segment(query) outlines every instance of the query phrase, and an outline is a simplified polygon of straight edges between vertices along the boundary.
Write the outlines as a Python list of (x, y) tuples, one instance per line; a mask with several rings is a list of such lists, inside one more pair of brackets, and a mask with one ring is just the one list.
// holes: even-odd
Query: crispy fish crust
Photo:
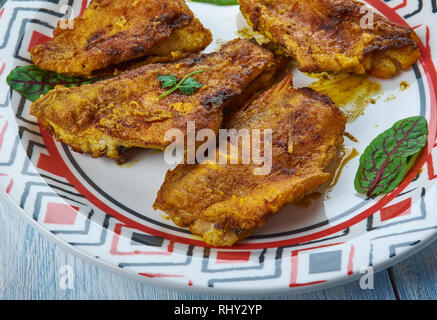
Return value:
[[(245, 129), (251, 130), (256, 129), (273, 129), (272, 169), (269, 175), (255, 175), (253, 171), (257, 166), (253, 164), (216, 164), (208, 163), (192, 165), (180, 164), (172, 171), (168, 172), (153, 207), (166, 212), (177, 225), (188, 228), (195, 234), (201, 236), (208, 245), (219, 246), (229, 246), (250, 235), (255, 227), (262, 226), (268, 217), (282, 208), (285, 204), (295, 202), (327, 181), (330, 175), (326, 172), (329, 163), (335, 158), (338, 147), (342, 144), (346, 121), (344, 115), (329, 98), (310, 89), (292, 89), (292, 76), (287, 76), (279, 83), (263, 93), (255, 100), (232, 115), (226, 121), (226, 128)], [(219, 158), (219, 150), (215, 155)]]
[(73, 20), (73, 29), (62, 28), (60, 21), (54, 31), (54, 39), (48, 42), (34, 47), (31, 51), (31, 56), (34, 63), (41, 68), (59, 73), (73, 75), (90, 75), (93, 71), (136, 58), (141, 57), (148, 57), (150, 62), (175, 60), (185, 57), (189, 54), (199, 52), (211, 43), (212, 35), (195, 17), (183, 0), (164, 1), (160, 0), (93, 0), (82, 15)]
[(414, 32), (409, 28), (390, 21), (375, 12), (373, 28), (361, 29), (360, 21), (366, 22), (366, 12), (360, 10), (365, 5), (360, 2), (352, 0), (239, 0), (241, 11), (249, 23), (255, 30), (260, 31), (272, 41), (278, 53), (284, 54), (297, 60), (299, 69), (305, 72), (320, 72), (324, 71), (337, 72), (345, 71), (360, 74), (370, 74), (379, 78), (391, 78), (401, 69), (406, 70), (419, 59), (420, 54), (416, 43), (418, 39)]
[[(264, 86), (270, 85), (266, 74), (272, 78), (275, 70), (275, 59), (272, 53), (249, 40), (235, 40), (226, 44), (217, 52), (209, 54), (194, 54), (177, 62), (165, 64), (151, 64), (123, 73), (117, 77), (92, 84), (73, 88), (57, 87), (31, 105), (31, 113), (59, 140), (70, 146), (76, 151), (90, 154), (94, 157), (106, 156), (112, 158), (122, 160), (121, 149), (135, 147), (164, 149), (172, 141), (165, 141), (165, 134), (170, 129), (178, 129), (186, 133), (187, 121), (195, 121), (196, 130), (208, 128), (217, 132), (221, 125), (223, 107), (240, 98), (244, 91), (249, 90), (253, 83), (261, 87), (258, 78), (265, 79)], [(200, 70), (206, 71), (193, 77), (204, 85), (192, 95), (185, 95), (177, 91), (161, 100), (157, 98), (167, 90), (162, 88), (157, 75), (174, 74), (179, 80), (188, 74)]]

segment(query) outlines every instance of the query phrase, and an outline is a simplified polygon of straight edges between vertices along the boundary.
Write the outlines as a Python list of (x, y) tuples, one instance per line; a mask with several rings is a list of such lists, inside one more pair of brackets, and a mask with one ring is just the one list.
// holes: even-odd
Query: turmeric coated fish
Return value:
[[(239, 131), (246, 129), (252, 134), (255, 129), (263, 130), (272, 129), (272, 164), (270, 173), (263, 175), (255, 174), (253, 170), (258, 166), (253, 161), (249, 164), (244, 164), (241, 158), (238, 164), (221, 164), (209, 161), (193, 165), (180, 164), (173, 170), (168, 172), (154, 204), (154, 209), (165, 211), (178, 226), (189, 228), (193, 234), (200, 236), (208, 245), (219, 246), (229, 246), (249, 236), (255, 228), (263, 225), (269, 216), (277, 212), (286, 204), (295, 202), (327, 181), (330, 175), (327, 171), (328, 164), (335, 158), (338, 148), (342, 144), (346, 121), (343, 114), (328, 97), (307, 88), (293, 89), (290, 74), (276, 85), (267, 90), (256, 99), (225, 120), (225, 128)], [(216, 159), (221, 156), (219, 148), (215, 155)]]
[(169, 1), (157, 0), (93, 0), (83, 14), (75, 19), (69, 25), (59, 23), (54, 32), (54, 39), (48, 42), (31, 48), (31, 57), (35, 65), (47, 70), (63, 74), (89, 76), (93, 71), (140, 57), (146, 57), (147, 62), (168, 61), (176, 60), (185, 57), (189, 54), (199, 52), (211, 43), (212, 36), (209, 30), (205, 29), (183, 0), (173, 0)]
[(379, 78), (391, 78), (401, 69), (406, 70), (419, 59), (420, 55), (416, 42), (419, 40), (411, 28), (390, 21), (378, 14), (363, 10), (364, 4), (354, 0), (240, 0), (240, 9), (250, 25), (256, 30), (261, 32), (271, 40), (277, 53), (281, 53), (297, 60), (299, 69), (305, 72), (350, 72), (358, 74), (370, 74)]
[[(166, 132), (171, 129), (178, 129), (186, 135), (187, 121), (194, 121), (197, 130), (208, 128), (217, 132), (222, 122), (223, 108), (234, 103), (256, 88), (268, 86), (276, 71), (275, 57), (272, 53), (249, 40), (234, 40), (224, 45), (218, 52), (207, 54), (193, 54), (181, 61), (164, 64), (151, 64), (125, 72), (114, 78), (87, 85), (72, 88), (56, 87), (31, 105), (31, 113), (60, 141), (70, 146), (76, 151), (90, 154), (94, 157), (105, 156), (123, 161), (123, 150), (134, 147), (163, 149), (172, 143), (164, 140)], [(159, 101), (159, 96), (169, 89), (162, 88), (158, 75), (174, 75), (181, 80), (185, 75), (201, 70), (205, 71), (193, 77), (203, 85), (190, 96), (177, 91)]]

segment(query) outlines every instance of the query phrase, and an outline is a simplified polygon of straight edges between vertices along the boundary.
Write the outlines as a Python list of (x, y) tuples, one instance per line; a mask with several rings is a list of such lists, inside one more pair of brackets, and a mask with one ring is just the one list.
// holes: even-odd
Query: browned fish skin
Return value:
[(255, 30), (260, 31), (270, 39), (276, 46), (278, 52), (292, 57), (297, 60), (299, 69), (305, 72), (340, 72), (344, 71), (359, 74), (370, 74), (379, 78), (390, 78), (397, 74), (399, 69), (406, 70), (419, 59), (420, 55), (417, 45), (417, 35), (409, 28), (390, 21), (378, 14), (374, 13), (374, 28), (368, 29), (362, 29), (359, 24), (366, 12), (360, 12), (364, 4), (354, 0), (240, 0), (240, 10)]
[(273, 129), (273, 153), (272, 170), (269, 175), (254, 175), (253, 170), (256, 165), (230, 164), (226, 165), (214, 164), (179, 165), (173, 171), (169, 171), (155, 201), (154, 208), (166, 212), (177, 225), (188, 228), (195, 234), (201, 236), (208, 245), (217, 246), (230, 246), (250, 235), (255, 227), (263, 225), (268, 217), (282, 208), (285, 204), (295, 202), (327, 181), (330, 175), (326, 172), (329, 163), (335, 158), (338, 147), (342, 144), (346, 121), (343, 114), (328, 97), (307, 88), (293, 90), (291, 76), (287, 76), (279, 83), (262, 94), (255, 100), (235, 113), (225, 122), (226, 128), (243, 129)]
[[(222, 110), (225, 105), (239, 98), (260, 77), (270, 73), (273, 78), (275, 66), (275, 59), (272, 53), (249, 40), (235, 40), (226, 44), (217, 52), (209, 54), (195, 54), (177, 62), (165, 64), (151, 64), (123, 73), (117, 77), (92, 84), (73, 88), (57, 87), (31, 105), (31, 113), (59, 140), (70, 146), (76, 151), (90, 154), (94, 157), (106, 156), (116, 159), (121, 159), (120, 149), (135, 147), (163, 149), (171, 143), (164, 140), (165, 134), (169, 129), (179, 129), (186, 133), (187, 121), (195, 121), (197, 131), (208, 127), (217, 132), (222, 122)], [(185, 95), (177, 91), (161, 100), (157, 98), (167, 90), (161, 87), (158, 75), (173, 74), (180, 80), (187, 74), (204, 69), (206, 72), (195, 75), (195, 79), (205, 85), (192, 95)], [(271, 83), (266, 79), (265, 86)]]
[(199, 52), (211, 43), (212, 39), (211, 33), (198, 21), (183, 0), (173, 0), (169, 1), (157, 0), (93, 0), (83, 14), (73, 20), (73, 29), (62, 29), (59, 23), (54, 32), (54, 39), (46, 43), (34, 47), (31, 51), (31, 56), (34, 63), (43, 69), (70, 75), (90, 75), (93, 71), (136, 58), (146, 56), (151, 57), (151, 61), (168, 61), (175, 60), (185, 57), (189, 54)]

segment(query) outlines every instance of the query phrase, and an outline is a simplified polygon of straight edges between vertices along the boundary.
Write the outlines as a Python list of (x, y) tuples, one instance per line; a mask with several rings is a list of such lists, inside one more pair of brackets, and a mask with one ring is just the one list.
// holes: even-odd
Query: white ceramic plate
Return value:
[[(8, 88), (6, 77), (15, 66), (30, 64), (29, 47), (48, 39), (58, 19), (62, 18), (66, 4), (73, 6), (73, 16), (78, 15), (87, 5), (87, 0), (9, 1), (0, 12), (0, 189), (19, 207), (18, 211), (40, 231), (75, 254), (118, 273), (164, 287), (215, 294), (261, 295), (309, 290), (335, 285), (356, 279), (363, 267), (384, 268), (415, 252), (437, 237), (437, 175), (436, 124), (437, 108), (436, 97), (437, 75), (434, 65), (437, 58), (430, 53), (437, 50), (437, 39), (431, 35), (437, 32), (437, 9), (432, 2), (402, 1), (366, 1), (389, 19), (414, 27), (421, 39), (420, 49), (423, 57), (412, 69), (390, 80), (382, 81), (384, 97), (366, 109), (364, 116), (349, 124), (347, 130), (358, 139), (359, 143), (346, 140), (346, 144), (361, 152), (375, 136), (392, 126), (397, 120), (414, 115), (423, 115), (429, 120), (430, 134), (427, 148), (403, 183), (391, 194), (372, 199), (358, 195), (353, 188), (353, 179), (358, 166), (358, 158), (353, 159), (345, 168), (338, 184), (307, 208), (287, 206), (251, 237), (232, 248), (209, 248), (187, 231), (176, 226), (162, 214), (152, 209), (152, 204), (168, 168), (161, 153), (145, 150), (131, 166), (120, 167), (109, 159), (94, 159), (71, 151), (68, 147), (56, 142), (40, 128), (35, 118), (29, 115), (29, 102)], [(213, 34), (215, 40), (206, 51), (213, 51), (222, 43), (237, 37), (237, 31), (246, 25), (238, 6), (223, 7), (197, 3), (188, 3), (196, 15)], [(296, 71), (296, 86), (308, 80)], [(411, 86), (405, 91), (399, 90), (401, 81), (407, 81)], [(386, 99), (395, 95), (395, 100)]]

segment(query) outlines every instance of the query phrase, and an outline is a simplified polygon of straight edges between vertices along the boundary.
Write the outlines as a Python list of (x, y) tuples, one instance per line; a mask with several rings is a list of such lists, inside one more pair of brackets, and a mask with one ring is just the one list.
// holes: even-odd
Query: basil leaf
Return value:
[(191, 0), (194, 2), (201, 2), (214, 4), (223, 6), (228, 5), (237, 5), (239, 4), (237, 0)]
[(91, 83), (102, 80), (98, 78), (91, 79), (89, 78), (80, 78), (61, 75), (54, 72), (43, 70), (34, 65), (17, 67), (7, 76), (7, 84), (15, 90), (32, 102), (38, 100), (43, 95), (44, 95), (58, 85), (62, 85), (66, 87), (73, 87)]
[(356, 175), (354, 184), (356, 190), (360, 193), (365, 193), (370, 197), (374, 197), (382, 193), (388, 193), (394, 190), (401, 182), (412, 166), (411, 159), (415, 161), (414, 157), (423, 149), (427, 142), (428, 126), (426, 119), (420, 116), (416, 116), (401, 120), (395, 123), (393, 127), (384, 132), (374, 139), (364, 152), (360, 159), (360, 166)]

